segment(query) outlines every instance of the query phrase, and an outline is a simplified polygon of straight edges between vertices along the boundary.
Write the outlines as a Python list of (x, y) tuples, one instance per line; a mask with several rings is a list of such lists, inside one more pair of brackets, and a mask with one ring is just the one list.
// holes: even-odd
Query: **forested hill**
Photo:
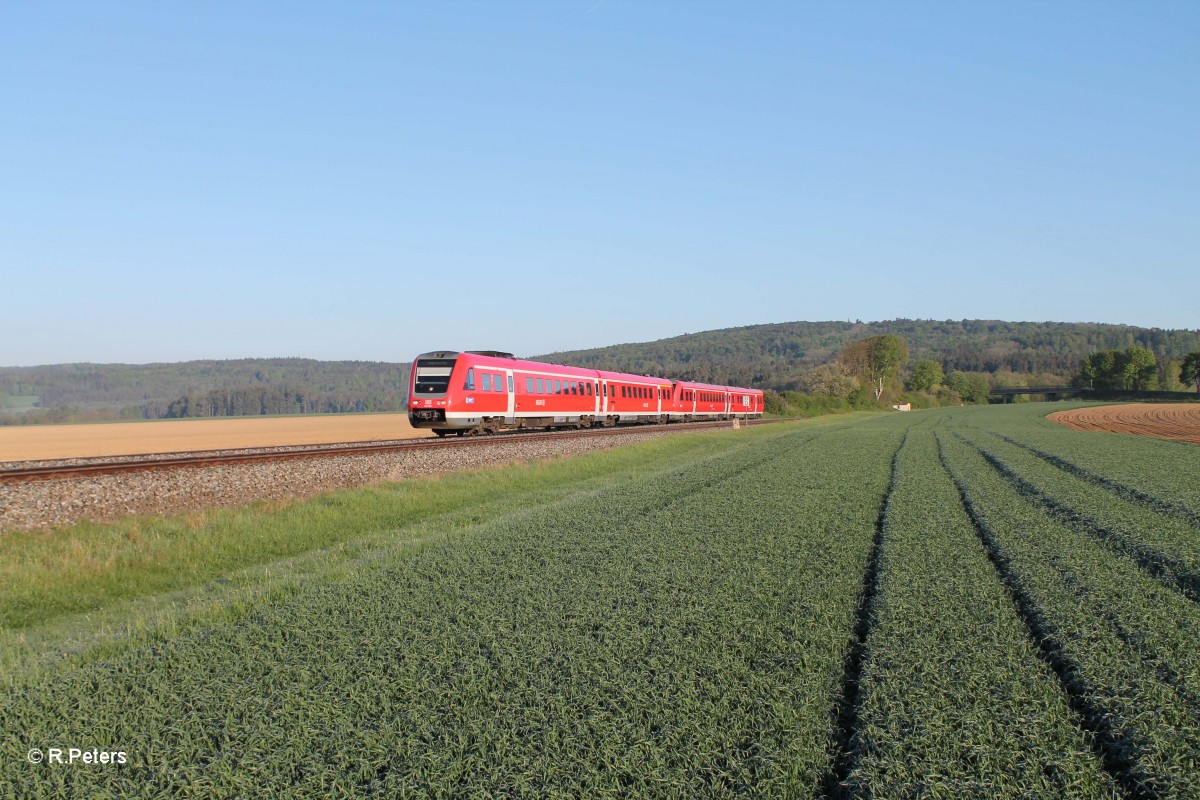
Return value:
[(780, 390), (801, 387), (804, 372), (829, 360), (851, 340), (889, 333), (903, 337), (909, 344), (911, 360), (928, 358), (941, 362), (945, 371), (1038, 373), (1068, 381), (1078, 370), (1083, 357), (1100, 350), (1123, 349), (1136, 344), (1152, 350), (1159, 358), (1177, 359), (1200, 349), (1200, 330), (1173, 330), (1093, 323), (1013, 322), (982, 320), (941, 321), (900, 319), (880, 322), (797, 322), (758, 325), (688, 334), (654, 342), (548, 354), (537, 358), (566, 364), (719, 383), (762, 387)]
[(408, 385), (409, 364), (280, 358), (270, 359), (214, 360), (150, 364), (69, 364), (31, 367), (0, 367), (0, 422), (41, 422), (330, 412), (403, 411)]
[[(881, 334), (898, 334), (910, 344), (910, 360), (929, 358), (939, 361), (947, 372), (1037, 373), (1037, 381), (1068, 381), (1078, 372), (1083, 358), (1097, 351), (1123, 349), (1136, 344), (1152, 350), (1162, 362), (1200, 350), (1200, 330), (1168, 330), (1085, 323), (1015, 323), (992, 321), (933, 321), (896, 320), (876, 323), (797, 322), (708, 331), (651, 342), (535, 356), (541, 360), (637, 373), (783, 390), (804, 386), (804, 373), (832, 359), (849, 341)], [(409, 364), (289, 359), (244, 359), (137, 365), (121, 364), (73, 364), (31, 367), (0, 367), (0, 424), (155, 418), (331, 412), (402, 411), (407, 395)]]

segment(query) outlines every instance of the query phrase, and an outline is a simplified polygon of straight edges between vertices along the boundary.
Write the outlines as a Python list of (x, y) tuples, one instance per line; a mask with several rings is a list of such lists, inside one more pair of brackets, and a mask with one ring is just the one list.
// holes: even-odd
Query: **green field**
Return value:
[(11, 413), (21, 413), (35, 409), (40, 398), (36, 395), (0, 395), (0, 412)]
[[(6, 677), (0, 709), (0, 797), (140, 797), (1200, 797), (1200, 450), (1188, 444), (1067, 430), (1041, 418), (1056, 406), (1028, 404), (835, 418), (685, 436), (554, 462), (344, 492), (294, 505), (0, 537), (0, 669)], [(25, 753), (53, 747), (125, 751), (126, 765), (31, 765)]]

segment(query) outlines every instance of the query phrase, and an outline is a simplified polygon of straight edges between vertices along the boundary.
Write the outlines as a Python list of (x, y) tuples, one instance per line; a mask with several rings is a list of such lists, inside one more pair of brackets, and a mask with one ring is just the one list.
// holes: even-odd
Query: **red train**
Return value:
[(501, 429), (607, 427), (619, 424), (656, 423), (716, 419), (748, 419), (761, 417), (765, 402), (762, 390), (699, 383), (518, 360), (510, 354), (492, 351), (423, 353), (414, 360), (410, 381), (410, 423), (415, 427), (433, 429), (436, 434), (492, 433)]

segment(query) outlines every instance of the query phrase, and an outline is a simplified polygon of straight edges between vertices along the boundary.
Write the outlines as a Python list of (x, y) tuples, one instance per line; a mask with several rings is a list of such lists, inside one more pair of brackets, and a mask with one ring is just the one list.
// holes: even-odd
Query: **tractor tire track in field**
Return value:
[(1152, 785), (1151, 777), (1131, 760), (1129, 743), (1111, 726), (1108, 710), (1091, 701), (1091, 693), (1076, 664), (1057, 644), (1057, 629), (1046, 617), (1029, 589), (1025, 586), (990, 526), (972, 502), (966, 485), (957, 471), (951, 467), (946, 456), (942, 436), (937, 433), (938, 451), (941, 465), (957, 487), (962, 507), (971, 521), (988, 557), (1000, 580), (1011, 598), (1040, 657), (1054, 675), (1081, 727), (1090, 734), (1089, 738), (1103, 767), (1124, 794), (1132, 798), (1154, 797), (1153, 793), (1145, 787)]
[(1087, 607), (1096, 618), (1103, 621), (1114, 633), (1121, 642), (1136, 654), (1142, 667), (1152, 673), (1195, 713), (1200, 714), (1200, 699), (1186, 685), (1178, 673), (1161, 654), (1146, 645), (1144, 636), (1135, 631), (1130, 631), (1108, 605), (1092, 596), (1092, 591), (1083, 583), (1075, 572), (1055, 560), (1049, 563), (1063, 583), (1083, 605)]
[(1065, 459), (999, 433), (991, 433), (998, 438), (1030, 453), (1073, 476), (1099, 487), (1123, 499), (1136, 504), (1145, 506), (1159, 513), (1175, 517), (1200, 528), (1200, 513), (1182, 504), (1171, 502), (1096, 474)]
[(860, 707), (859, 692), (867, 650), (867, 643), (875, 618), (875, 606), (880, 584), (881, 554), (886, 534), (888, 509), (896, 485), (899, 457), (910, 435), (907, 431), (892, 456), (889, 483), (881, 500), (875, 525), (873, 540), (864, 575), (862, 593), (856, 613), (852, 641), (847, 651), (841, 684), (842, 690), (835, 709), (834, 736), (834, 761), (817, 793), (818, 798), (832, 798), (846, 796), (845, 787), (854, 764), (853, 735), (860, 725)]
[(1200, 602), (1200, 576), (1188, 569), (1186, 564), (1154, 549), (1134, 541), (1081, 512), (1056, 500), (1019, 475), (992, 452), (957, 433), (956, 438), (979, 453), (994, 471), (1010, 484), (1019, 495), (1066, 527), (1099, 542), (1114, 554), (1128, 559), (1144, 572), (1167, 588), (1178, 592), (1192, 602)]

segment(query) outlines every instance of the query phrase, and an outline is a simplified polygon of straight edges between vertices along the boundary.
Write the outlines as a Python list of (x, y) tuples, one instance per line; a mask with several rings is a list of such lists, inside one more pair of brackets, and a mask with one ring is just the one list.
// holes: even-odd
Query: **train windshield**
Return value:
[(414, 391), (417, 395), (443, 394), (447, 391), (455, 362), (455, 359), (424, 359), (417, 361), (415, 366), (416, 376)]

